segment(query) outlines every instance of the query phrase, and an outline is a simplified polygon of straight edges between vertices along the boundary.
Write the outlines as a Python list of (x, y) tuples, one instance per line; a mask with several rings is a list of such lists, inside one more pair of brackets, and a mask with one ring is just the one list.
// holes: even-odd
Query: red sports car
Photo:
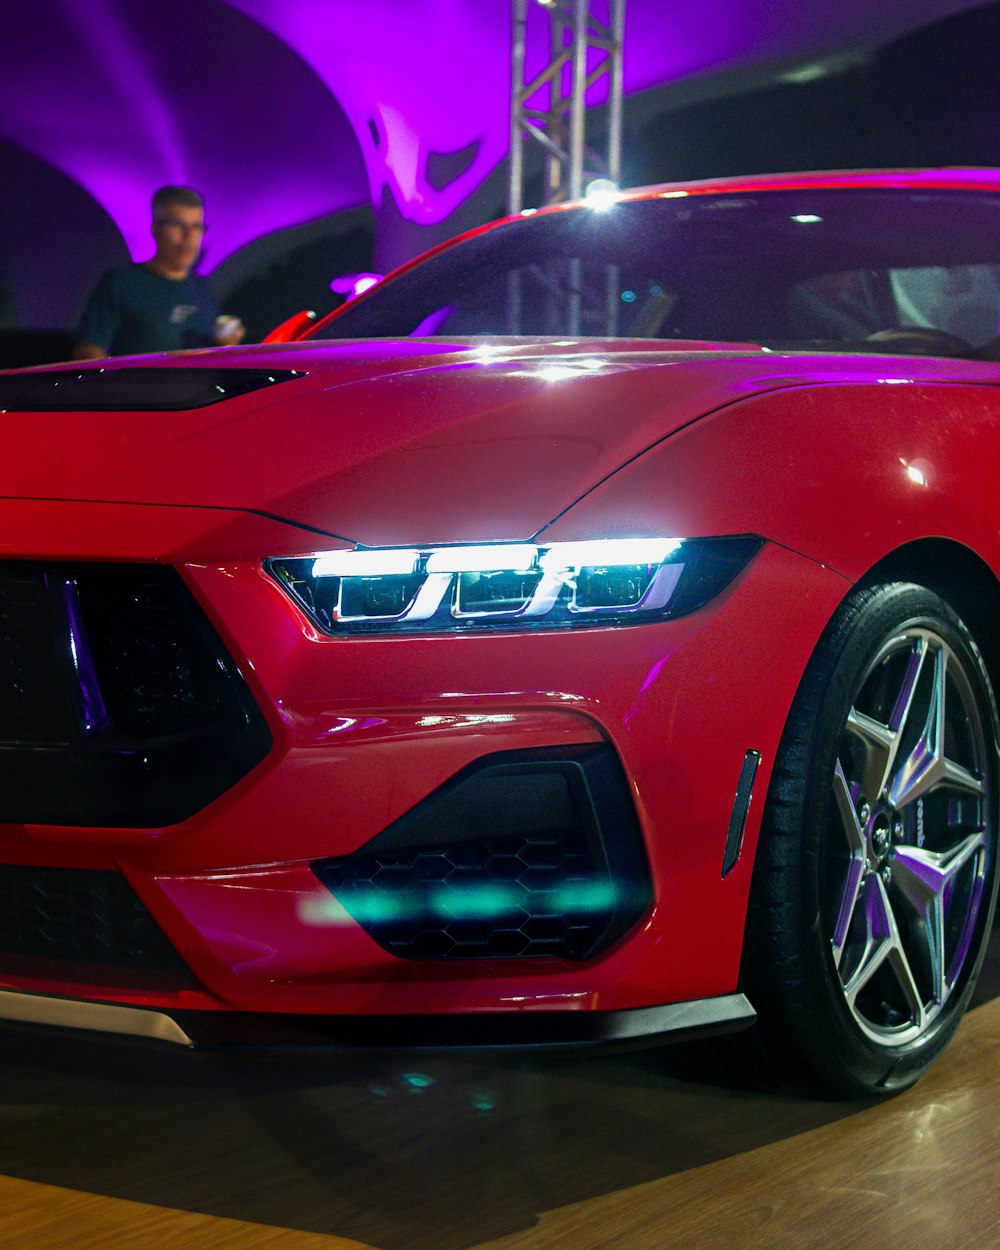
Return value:
[(910, 1084), (942, 1050), (967, 1005), (982, 959), (996, 896), (1000, 604), (1000, 173), (943, 171), (765, 177), (656, 188), (524, 214), (463, 236), (403, 268), (293, 342), (8, 372), (0, 377), (0, 1016), (13, 1020), (132, 1032), (183, 1042), (232, 1037), (390, 1043), (566, 1043), (739, 1031), (742, 1054), (799, 1082), (868, 1095)]

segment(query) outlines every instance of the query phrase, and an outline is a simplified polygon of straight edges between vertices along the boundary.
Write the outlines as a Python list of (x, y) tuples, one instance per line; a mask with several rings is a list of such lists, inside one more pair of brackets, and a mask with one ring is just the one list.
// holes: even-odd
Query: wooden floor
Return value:
[(1000, 931), (996, 932), (976, 1002), (946, 1056), (916, 1088), (889, 1101), (857, 1105), (805, 1101), (696, 1084), (671, 1071), (668, 1051), (640, 1051), (596, 1058), (514, 1060), (365, 1056), (257, 1060), (4, 1031), (0, 1033), (0, 1247), (4, 1250), (481, 1250), (633, 1250), (759, 1248), (770, 1250), (943, 1250), (1000, 1245)]

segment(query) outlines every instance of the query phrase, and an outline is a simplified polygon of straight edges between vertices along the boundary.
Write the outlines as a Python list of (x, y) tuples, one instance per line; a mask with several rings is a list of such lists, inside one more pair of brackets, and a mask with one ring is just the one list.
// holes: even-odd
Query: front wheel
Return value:
[(743, 967), (744, 985), (759, 1014), (757, 1037), (771, 1063), (826, 1092), (868, 1094), (896, 1091), (914, 1082), (943, 1049), (966, 1009), (988, 940), (997, 879), (997, 711), (988, 673), (968, 629), (944, 601), (924, 587), (896, 582), (857, 591), (845, 602), (821, 641), (800, 686), (780, 747), (765, 812), (751, 895)]

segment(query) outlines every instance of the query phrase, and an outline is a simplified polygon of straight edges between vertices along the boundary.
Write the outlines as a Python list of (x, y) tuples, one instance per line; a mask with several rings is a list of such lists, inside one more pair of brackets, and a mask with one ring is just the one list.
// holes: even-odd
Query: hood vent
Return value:
[(135, 411), (180, 411), (200, 408), (267, 388), (278, 383), (306, 376), (302, 371), (235, 368), (74, 368), (0, 376), (0, 411), (16, 412)]

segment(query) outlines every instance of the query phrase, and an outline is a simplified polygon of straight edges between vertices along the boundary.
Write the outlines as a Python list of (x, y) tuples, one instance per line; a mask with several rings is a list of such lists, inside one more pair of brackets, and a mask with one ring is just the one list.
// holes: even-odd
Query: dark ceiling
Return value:
[[(315, 246), (344, 213), (354, 227), (375, 215), (383, 233), (404, 228), (395, 251), (408, 251), (497, 206), (483, 189), (497, 183), (508, 145), (510, 0), (18, 0), (2, 0), (4, 36), (0, 44), (0, 152), (9, 191), (0, 203), (0, 326), (27, 328), (71, 324), (95, 275), (108, 265), (149, 254), (148, 195), (165, 182), (191, 182), (205, 192), (211, 225), (203, 268), (231, 289), (260, 275), (260, 257)], [(860, 165), (886, 149), (865, 139), (874, 124), (886, 134), (884, 92), (870, 81), (887, 45), (980, 6), (958, 0), (717, 0), (628, 0), (624, 56), (630, 181), (740, 171), (749, 158), (763, 168), (803, 164), (828, 165), (854, 133)], [(962, 69), (929, 57), (921, 97), (930, 101), (962, 85)], [(790, 123), (805, 92), (829, 109), (829, 117), (800, 134)], [(548, 48), (545, 10), (531, 4), (528, 55), (539, 65)], [(877, 163), (908, 163), (911, 131), (900, 118), (898, 147)], [(751, 91), (758, 111), (731, 108), (732, 95)], [(877, 122), (865, 123), (865, 95), (878, 97)], [(907, 112), (916, 109), (912, 78), (901, 84)]]

